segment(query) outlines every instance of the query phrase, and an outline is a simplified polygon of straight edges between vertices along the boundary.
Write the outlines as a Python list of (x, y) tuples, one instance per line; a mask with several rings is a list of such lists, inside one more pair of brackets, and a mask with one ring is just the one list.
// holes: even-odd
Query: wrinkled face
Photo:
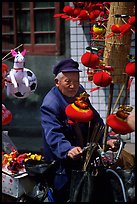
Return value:
[(66, 72), (68, 73), (63, 73), (62, 77), (60, 79), (56, 79), (55, 81), (56, 85), (62, 93), (64, 95), (68, 97), (74, 97), (76, 94), (79, 88), (79, 72)]

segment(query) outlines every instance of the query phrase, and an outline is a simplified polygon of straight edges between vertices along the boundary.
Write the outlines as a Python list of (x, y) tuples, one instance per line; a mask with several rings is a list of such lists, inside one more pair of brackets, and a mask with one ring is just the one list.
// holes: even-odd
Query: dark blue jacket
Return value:
[[(44, 150), (44, 156), (47, 161), (48, 162), (52, 162), (53, 160), (57, 160), (58, 164), (55, 170), (54, 184), (57, 189), (58, 189), (62, 188), (64, 184), (68, 181), (68, 169), (74, 168), (73, 167), (73, 165), (72, 165), (67, 157), (67, 152), (75, 146), (77, 145), (78, 146), (76, 139), (75, 132), (73, 128), (73, 125), (68, 124), (68, 118), (65, 113), (65, 109), (68, 104), (65, 99), (64, 97), (57, 87), (55, 85), (48, 93), (45, 97), (42, 104), (40, 108), (41, 114), (41, 121), (43, 134)], [(87, 100), (90, 106), (94, 113), (94, 118), (91, 124), (91, 128), (92, 130), (95, 124), (95, 123), (100, 122), (100, 124), (104, 124), (98, 113), (91, 105), (88, 98), (88, 100)], [(88, 123), (80, 123), (81, 132), (82, 132), (85, 142), (84, 146), (85, 144), (86, 146), (88, 131)], [(77, 95), (85, 91), (81, 84), (78, 92)], [(75, 163), (74, 161), (76, 169), (78, 166), (76, 160)]]

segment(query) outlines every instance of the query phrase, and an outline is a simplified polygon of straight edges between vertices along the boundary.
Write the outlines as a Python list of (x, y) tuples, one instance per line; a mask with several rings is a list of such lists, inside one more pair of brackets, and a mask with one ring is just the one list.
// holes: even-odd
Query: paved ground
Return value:
[(134, 155), (135, 155), (135, 143), (131, 143), (131, 142), (127, 140), (124, 142), (126, 142), (125, 146), (125, 150), (128, 152), (129, 152)]

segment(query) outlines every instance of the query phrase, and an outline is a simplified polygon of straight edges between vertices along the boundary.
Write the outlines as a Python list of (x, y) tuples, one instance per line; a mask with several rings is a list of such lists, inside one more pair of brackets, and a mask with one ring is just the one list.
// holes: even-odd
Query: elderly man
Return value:
[[(55, 202), (66, 202), (69, 198), (69, 191), (71, 171), (73, 169), (81, 169), (83, 164), (82, 157), (73, 157), (82, 151), (83, 146), (85, 146), (87, 141), (88, 133), (88, 122), (83, 123), (79, 123), (79, 131), (83, 138), (83, 144), (79, 141), (77, 141), (77, 131), (74, 126), (68, 123), (68, 118), (65, 112), (65, 109), (67, 105), (74, 102), (77, 96), (78, 96), (85, 91), (84, 86), (80, 85), (79, 78), (79, 72), (82, 71), (78, 69), (79, 65), (77, 62), (72, 59), (65, 59), (58, 63), (54, 68), (53, 72), (55, 76), (55, 85), (47, 94), (44, 98), (43, 102), (40, 108), (41, 114), (41, 121), (43, 134), (44, 150), (44, 155), (47, 162), (57, 161), (56, 165), (51, 175), (50, 179), (53, 185), (54, 194)], [(98, 113), (93, 107), (90, 103), (89, 99), (87, 99), (87, 103), (93, 112), (94, 116), (91, 123), (91, 134), (95, 124), (104, 125), (103, 120)], [(100, 142), (102, 139), (100, 137)]]

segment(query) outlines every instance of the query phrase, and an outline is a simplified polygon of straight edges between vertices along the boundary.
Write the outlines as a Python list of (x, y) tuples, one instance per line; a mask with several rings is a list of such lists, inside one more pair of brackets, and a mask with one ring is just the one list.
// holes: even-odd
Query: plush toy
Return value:
[(6, 82), (7, 90), (7, 95), (13, 95), (14, 97), (21, 98), (25, 98), (29, 96), (30, 94), (30, 93), (34, 92), (37, 86), (37, 80), (35, 74), (30, 70), (24, 67), (24, 64), (25, 60), (24, 55), (26, 54), (26, 50), (25, 50), (21, 52), (18, 51), (18, 54), (15, 50), (11, 50), (12, 56), (14, 56), (14, 65), (12, 69), (10, 70), (9, 74), (6, 79), (7, 83)]
[(87, 103), (86, 100), (89, 95), (85, 92), (84, 92), (78, 97), (76, 97), (76, 99), (74, 103), (68, 105), (65, 110), (67, 116), (70, 118), (69, 123), (73, 123), (72, 124), (76, 122), (86, 122), (90, 121), (93, 117), (93, 111), (89, 108)]
[(21, 54), (18, 50), (18, 54), (15, 50), (11, 50), (11, 53), (14, 58), (14, 62), (13, 69), (11, 69), (10, 73), (9, 73), (11, 81), (14, 86), (14, 88), (18, 88), (18, 84), (22, 83), (23, 81), (27, 87), (29, 86), (29, 82), (28, 79), (27, 74), (24, 70), (24, 64), (25, 60), (24, 55), (26, 54), (26, 50), (22, 51)]
[(9, 82), (5, 82), (7, 83), (5, 84), (7, 87), (7, 95), (11, 94), (13, 97), (22, 99), (27, 97), (31, 94), (34, 93), (37, 87), (37, 80), (36, 76), (30, 69), (24, 68), (24, 70), (27, 74), (27, 76), (29, 81), (29, 85), (28, 87), (24, 84), (26, 83), (20, 83), (18, 87), (18, 91), (16, 93), (16, 89), (15, 89), (13, 84)]

